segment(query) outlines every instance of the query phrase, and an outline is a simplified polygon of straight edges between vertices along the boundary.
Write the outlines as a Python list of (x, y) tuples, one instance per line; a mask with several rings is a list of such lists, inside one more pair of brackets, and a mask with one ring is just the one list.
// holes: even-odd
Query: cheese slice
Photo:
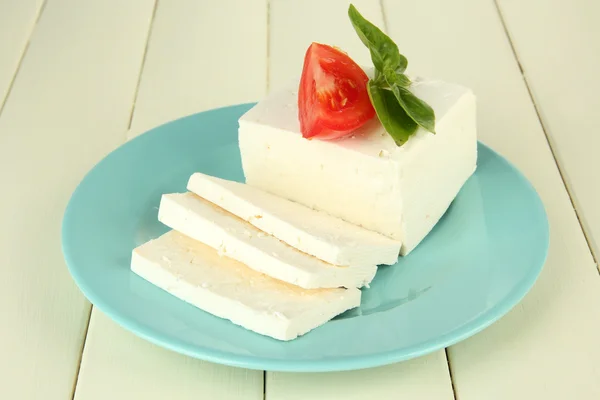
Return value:
[(358, 266), (368, 266), (385, 264), (390, 265), (397, 262), (400, 251), (401, 243), (378, 233), (359, 227), (321, 211), (317, 211), (303, 205), (238, 182), (230, 181), (196, 172), (190, 177), (187, 188), (192, 192), (243, 219), (265, 232), (270, 234), (303, 252), (335, 265)]
[(400, 148), (375, 117), (355, 131), (353, 135), (337, 140), (306, 139), (302, 137), (298, 120), (297, 97), (297, 81), (272, 92), (239, 119), (239, 143), (246, 184), (319, 210), (402, 242), (401, 254), (406, 255), (416, 247), (438, 222), (467, 180), (475, 172), (477, 157), (476, 113), (476, 99), (472, 91), (460, 85), (434, 80), (415, 78), (409, 90), (425, 101), (434, 109), (436, 118), (436, 135), (421, 128)]
[(131, 264), (132, 271), (144, 279), (182, 300), (218, 317), (226, 319), (249, 330), (281, 340), (291, 340), (325, 323), (337, 315), (360, 304), (361, 292), (357, 288), (343, 289), (325, 289), (307, 290), (274, 279), (259, 273), (236, 261), (219, 255), (215, 250), (175, 231), (170, 231), (160, 237), (144, 244), (133, 250)]
[(377, 265), (355, 266), (335, 266), (294, 248), (219, 207), (192, 193), (169, 193), (162, 196), (158, 214), (159, 221), (172, 228), (215, 249), (220, 253), (245, 264), (255, 270), (280, 280), (305, 288), (363, 287), (373, 279), (377, 269)]

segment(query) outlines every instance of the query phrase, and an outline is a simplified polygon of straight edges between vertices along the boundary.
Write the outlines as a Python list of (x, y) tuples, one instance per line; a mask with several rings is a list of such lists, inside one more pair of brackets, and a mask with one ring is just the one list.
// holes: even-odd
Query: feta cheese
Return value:
[(271, 93), (239, 119), (239, 139), (243, 168), (247, 184), (327, 213), (402, 242), (401, 254), (406, 255), (417, 246), (439, 220), (476, 167), (477, 151), (475, 97), (469, 89), (450, 83), (417, 79), (409, 90), (432, 106), (436, 115), (436, 135), (420, 129), (402, 146), (398, 147), (375, 118), (357, 130), (354, 136), (332, 141), (304, 139), (300, 133), (297, 106), (288, 108), (287, 104), (297, 104), (295, 85)]
[(243, 219), (256, 227), (305, 253), (309, 254), (329, 263), (354, 267), (384, 264), (390, 265), (396, 263), (400, 252), (401, 243), (378, 233), (359, 227), (321, 211), (317, 211), (295, 202), (271, 194), (251, 186), (210, 176), (200, 173), (195, 173), (190, 177), (187, 188), (192, 192)]
[(377, 265), (345, 266), (338, 266), (330, 264), (290, 246), (271, 235), (266, 234), (260, 235), (261, 231), (258, 228), (192, 193), (163, 194), (160, 205), (158, 218), (161, 222), (170, 227), (217, 250), (219, 254), (236, 260), (257, 271), (286, 282), (306, 288), (362, 287), (373, 279), (377, 269)]
[(246, 329), (281, 340), (291, 340), (325, 323), (337, 315), (360, 304), (361, 292), (357, 288), (343, 289), (325, 289), (307, 290), (279, 281), (257, 272), (232, 259), (219, 256), (215, 250), (176, 231), (170, 231), (160, 237), (146, 243), (133, 250), (131, 264), (132, 271), (144, 279), (184, 301), (215, 316), (228, 320)]

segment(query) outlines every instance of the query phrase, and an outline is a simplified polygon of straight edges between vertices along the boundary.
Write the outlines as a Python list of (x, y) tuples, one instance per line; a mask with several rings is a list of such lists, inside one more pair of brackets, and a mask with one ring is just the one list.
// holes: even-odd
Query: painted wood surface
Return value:
[(0, 110), (9, 91), (23, 56), (27, 48), (27, 45), (43, 6), (43, 0), (24, 0), (22, 1), (0, 0), (0, 17), (2, 20), (0, 27)]
[(218, 4), (188, 0), (159, 1), (149, 0), (120, 1), (30, 0), (15, 2), (0, 0), (0, 180), (5, 188), (0, 204), (0, 261), (7, 271), (0, 283), (0, 310), (9, 329), (0, 330), (0, 352), (9, 362), (0, 367), (0, 398), (46, 399), (163, 398), (266, 399), (270, 400), (356, 398), (398, 399), (462, 399), (600, 399), (600, 344), (600, 277), (576, 214), (585, 228), (591, 246), (597, 253), (600, 228), (599, 196), (594, 174), (599, 166), (593, 152), (598, 147), (594, 112), (598, 107), (596, 68), (600, 63), (595, 19), (600, 13), (597, 2), (578, 0), (571, 2), (532, 0), (454, 0), (393, 1), (355, 0), (358, 10), (392, 36), (409, 60), (409, 72), (465, 84), (477, 93), (479, 137), (515, 164), (531, 180), (545, 203), (551, 226), (551, 250), (542, 275), (530, 293), (517, 307), (493, 326), (448, 350), (450, 369), (444, 350), (407, 362), (369, 370), (321, 374), (268, 373), (232, 368), (195, 360), (154, 346), (125, 331), (95, 309), (87, 329), (90, 306), (69, 278), (60, 250), (60, 219), (71, 192), (88, 169), (113, 148), (148, 129), (181, 116), (224, 105), (258, 100), (267, 92), (298, 77), (306, 49), (312, 40), (339, 46), (364, 66), (370, 63), (368, 52), (357, 38), (346, 16), (346, 1), (227, 0)]
[(545, 129), (563, 174), (597, 260), (600, 255), (600, 187), (598, 176), (600, 169), (600, 158), (596, 155), (600, 145), (600, 123), (596, 117), (600, 108), (600, 79), (597, 74), (600, 69), (600, 30), (598, 26), (600, 15), (600, 2), (585, 0), (562, 1), (558, 0), (499, 0), (498, 4)]
[[(87, 2), (75, 0), (52, 0), (47, 3), (31, 36), (30, 43), (0, 117), (0, 180), (2, 187), (0, 214), (0, 260), (4, 273), (0, 283), (0, 314), (3, 320), (0, 336), (0, 352), (4, 361), (0, 365), (0, 399), (35, 399), (62, 400), (71, 398), (75, 382), (89, 315), (90, 306), (73, 282), (65, 266), (60, 245), (60, 226), (63, 212), (71, 193), (89, 168), (124, 140), (145, 43), (152, 3), (147, 0)], [(22, 39), (27, 37), (36, 14), (29, 14), (24, 23)]]
[(167, 399), (187, 400), (208, 399), (231, 400), (263, 400), (263, 372), (229, 367), (205, 362), (176, 353), (152, 344), (121, 328), (100, 311), (94, 308), (87, 338), (79, 379), (75, 396), (75, 400), (134, 399), (160, 400)]

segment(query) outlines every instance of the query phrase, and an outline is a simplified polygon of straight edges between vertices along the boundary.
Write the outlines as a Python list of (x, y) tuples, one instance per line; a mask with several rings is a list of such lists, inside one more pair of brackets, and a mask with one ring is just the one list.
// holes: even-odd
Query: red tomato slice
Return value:
[(316, 43), (312, 43), (306, 52), (298, 95), (299, 120), (302, 134), (304, 138), (336, 139), (347, 135), (375, 116), (375, 111), (370, 101), (366, 86), (369, 79), (365, 72), (347, 54), (330, 46)]

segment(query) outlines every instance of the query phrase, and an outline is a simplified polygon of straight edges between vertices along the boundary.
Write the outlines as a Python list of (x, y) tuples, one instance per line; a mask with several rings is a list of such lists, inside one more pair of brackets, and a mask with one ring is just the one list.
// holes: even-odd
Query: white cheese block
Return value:
[(274, 279), (259, 273), (236, 261), (219, 255), (215, 250), (175, 231), (170, 231), (160, 237), (144, 244), (133, 250), (131, 264), (132, 271), (144, 279), (182, 300), (218, 317), (226, 319), (249, 330), (281, 340), (291, 340), (325, 323), (337, 315), (360, 304), (361, 292), (357, 288), (345, 289), (326, 289), (306, 290)]
[(370, 265), (354, 267), (346, 266), (335, 266), (302, 252), (270, 235), (265, 233), (258, 228), (192, 193), (163, 194), (159, 209), (159, 221), (172, 228), (215, 249), (220, 253), (245, 264), (255, 270), (280, 280), (305, 288), (361, 287), (369, 283), (374, 277), (377, 269), (377, 265)]
[(416, 79), (409, 90), (432, 106), (436, 115), (436, 135), (420, 129), (403, 145), (398, 147), (376, 118), (361, 127), (352, 136), (332, 141), (303, 139), (299, 129), (297, 102), (297, 83), (271, 93), (239, 119), (239, 139), (243, 168), (247, 184), (330, 214), (402, 242), (402, 255), (406, 255), (420, 243), (442, 216), (465, 182), (475, 172), (477, 153), (476, 122), (476, 101), (472, 91), (459, 85), (437, 81)]
[(248, 185), (199, 173), (195, 173), (190, 177), (187, 188), (192, 192), (241, 218), (267, 233), (272, 235), (303, 252), (314, 256), (331, 264), (349, 266), (371, 266), (381, 264), (391, 265), (397, 262), (400, 251), (401, 243), (375, 232), (359, 227), (321, 211), (317, 211), (295, 202), (282, 198)]

